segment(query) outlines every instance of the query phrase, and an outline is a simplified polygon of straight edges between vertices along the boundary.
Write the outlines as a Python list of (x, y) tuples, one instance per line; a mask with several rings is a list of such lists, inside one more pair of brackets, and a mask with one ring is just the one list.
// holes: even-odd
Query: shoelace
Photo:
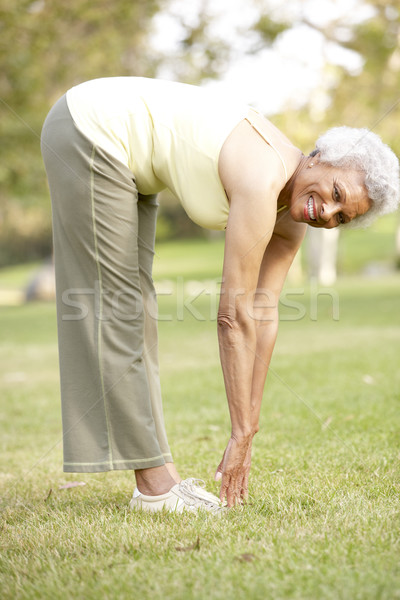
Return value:
[(205, 490), (205, 482), (202, 480), (194, 478), (188, 478), (188, 479), (181, 481), (179, 485), (179, 489), (185, 497), (185, 503), (188, 498), (188, 504), (194, 505), (200, 502), (205, 504), (216, 511), (221, 509), (221, 505), (214, 495)]

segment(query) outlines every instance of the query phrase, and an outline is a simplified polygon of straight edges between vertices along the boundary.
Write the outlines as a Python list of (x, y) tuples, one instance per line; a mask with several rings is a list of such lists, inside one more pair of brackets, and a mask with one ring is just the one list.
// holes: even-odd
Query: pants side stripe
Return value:
[(90, 192), (92, 216), (94, 243), (95, 257), (97, 269), (99, 286), (99, 312), (98, 319), (97, 340), (98, 362), (101, 384), (101, 386), (107, 429), (109, 464), (112, 469), (112, 450), (110, 432), (110, 425), (107, 407), (106, 394), (104, 383), (104, 376), (102, 366), (102, 324), (103, 302), (102, 276), (99, 256), (97, 234), (95, 205), (94, 190), (94, 172), (93, 168), (96, 151), (96, 146), (93, 146), (90, 162)]

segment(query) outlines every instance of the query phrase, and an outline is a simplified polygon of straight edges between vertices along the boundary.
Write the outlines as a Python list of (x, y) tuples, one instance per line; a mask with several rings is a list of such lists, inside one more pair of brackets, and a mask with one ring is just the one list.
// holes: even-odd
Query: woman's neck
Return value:
[(308, 155), (307, 157), (302, 154), (300, 158), (299, 162), (296, 168), (291, 176), (281, 191), (278, 197), (278, 207), (286, 205), (286, 206), (290, 206), (291, 202), (293, 188), (295, 180), (299, 173), (306, 167), (310, 160), (310, 158)]

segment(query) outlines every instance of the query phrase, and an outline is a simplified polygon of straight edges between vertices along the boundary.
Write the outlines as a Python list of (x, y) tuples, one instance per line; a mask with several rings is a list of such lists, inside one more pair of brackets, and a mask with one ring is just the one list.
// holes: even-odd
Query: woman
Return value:
[[(257, 432), (262, 394), (278, 327), (278, 300), (288, 269), (304, 237), (306, 225), (329, 228), (369, 223), (374, 216), (396, 209), (399, 195), (398, 162), (393, 153), (372, 132), (337, 127), (321, 137), (314, 152), (307, 158), (277, 128), (251, 108), (193, 86), (143, 78), (123, 77), (93, 80), (72, 88), (51, 110), (42, 129), (42, 149), (52, 197), (55, 252), (65, 472), (94, 472), (133, 468), (137, 484), (130, 506), (153, 511), (163, 509), (219, 512), (225, 498), (229, 507), (246, 499), (253, 436)], [(157, 205), (156, 194), (166, 186), (179, 198), (190, 217), (203, 227), (227, 230), (218, 323), (220, 354), (232, 426), (231, 435), (215, 477), (221, 481), (220, 499), (202, 489), (194, 479), (181, 480), (173, 463), (164, 427), (157, 357), (156, 299), (151, 277)]]

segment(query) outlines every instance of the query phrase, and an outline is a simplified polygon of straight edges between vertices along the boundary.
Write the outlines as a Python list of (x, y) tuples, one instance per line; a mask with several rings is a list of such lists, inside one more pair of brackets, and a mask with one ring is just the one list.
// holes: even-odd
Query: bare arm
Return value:
[(230, 142), (223, 147), (220, 160), (220, 176), (231, 202), (226, 237), (222, 287), (218, 317), (218, 335), (221, 361), (232, 426), (231, 436), (222, 463), (221, 499), (227, 498), (229, 506), (235, 505), (246, 492), (241, 493), (249, 472), (244, 465), (254, 433), (254, 421), (252, 415), (252, 394), (255, 358), (257, 351), (257, 330), (253, 307), (255, 295), (259, 280), (261, 265), (275, 225), (277, 199), (283, 180), (275, 175), (281, 168), (277, 158), (247, 124), (243, 123), (237, 127)]
[[(249, 310), (255, 326), (255, 347), (252, 359), (252, 370), (250, 400), (249, 407), (244, 406), (244, 417), (246, 424), (249, 417), (250, 423), (247, 436), (242, 432), (242, 437), (236, 436), (232, 427), (232, 437), (222, 460), (217, 470), (217, 479), (221, 478), (227, 453), (237, 448), (242, 449), (240, 456), (243, 460), (241, 477), (237, 478), (236, 498), (247, 499), (248, 478), (251, 464), (251, 444), (252, 438), (259, 428), (259, 418), (265, 382), (278, 330), (278, 307), (279, 297), (289, 268), (304, 236), (304, 228), (300, 227), (288, 238), (274, 232), (263, 255), (253, 309)], [(250, 345), (245, 341), (245, 352), (250, 352)], [(226, 489), (222, 485), (221, 494)], [(235, 460), (239, 462), (239, 455)], [(246, 454), (243, 453), (247, 446)]]
[(259, 429), (259, 417), (266, 378), (277, 335), (279, 318), (278, 309), (279, 298), (287, 273), (304, 237), (305, 228), (299, 226), (296, 231), (292, 233), (290, 238), (285, 237), (284, 231), (280, 234), (275, 232), (272, 237), (264, 255), (261, 267), (254, 310), (257, 336), (256, 353), (253, 370), (251, 400), (252, 428), (256, 433)]
[[(245, 210), (246, 204), (242, 201), (235, 199), (231, 208), (227, 231), (222, 286), (218, 316), (218, 334), (220, 355), (231, 419), (233, 436), (238, 439), (254, 435), (251, 412), (251, 394), (253, 382), (254, 359), (256, 355), (257, 339), (257, 328), (253, 308), (262, 256), (271, 237), (263, 231), (257, 231), (255, 219), (249, 219)], [(257, 247), (252, 248), (248, 243), (249, 239), (258, 241)], [(246, 227), (246, 220), (250, 220), (250, 224)]]
[[(232, 198), (226, 237), (223, 277), (218, 315), (218, 334), (220, 357), (231, 421), (231, 436), (219, 469), (222, 474), (220, 498), (227, 498), (228, 506), (232, 506), (246, 495), (246, 484), (248, 477), (248, 469), (245, 464), (255, 431), (252, 413), (252, 392), (255, 357), (257, 352), (257, 338), (256, 323), (253, 313), (253, 305), (262, 257), (271, 235), (259, 228), (260, 221), (251, 216), (254, 210), (264, 210), (264, 223), (274, 218), (264, 204), (262, 208), (255, 197), (251, 203), (237, 196)], [(248, 240), (255, 240), (256, 245), (251, 246)], [(251, 211), (245, 209), (250, 205)]]

